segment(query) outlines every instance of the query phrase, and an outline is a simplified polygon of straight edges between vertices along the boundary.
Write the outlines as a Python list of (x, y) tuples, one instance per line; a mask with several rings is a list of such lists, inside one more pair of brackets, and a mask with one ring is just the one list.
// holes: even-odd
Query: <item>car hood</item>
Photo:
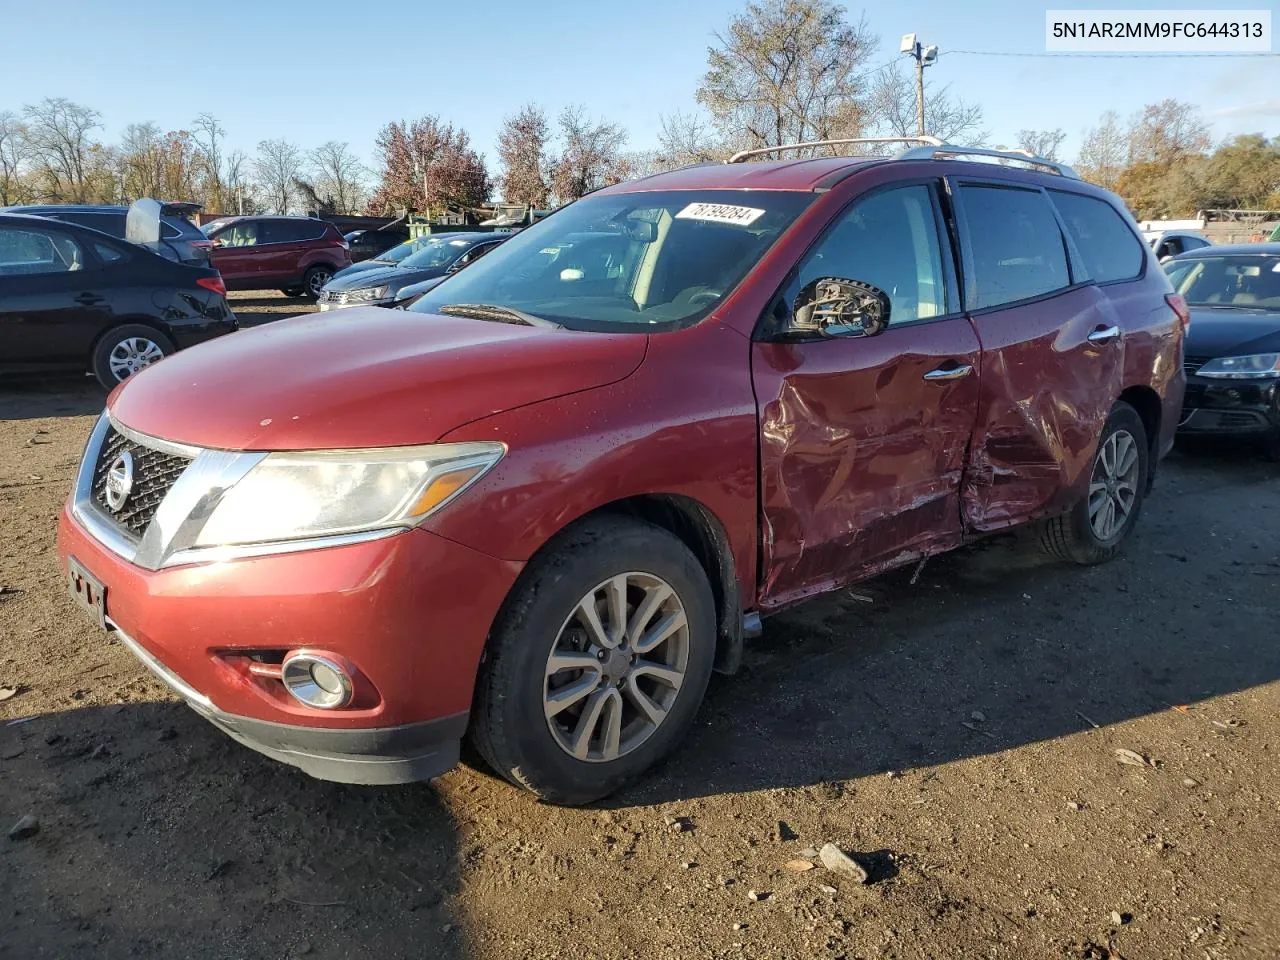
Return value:
[(337, 280), (344, 279), (375, 270), (382, 270), (395, 265), (371, 259), (355, 263), (336, 272), (330, 280), (330, 284)]
[(108, 407), (119, 422), (145, 434), (198, 446), (238, 450), (329, 449), (427, 444), (468, 422), (542, 400), (603, 386), (628, 377), (644, 360), (646, 335), (587, 333), (369, 307), (294, 318), (228, 335), (176, 354), (124, 382), (109, 398)]
[(1280, 350), (1280, 311), (1256, 310), (1237, 307), (1218, 308), (1206, 307), (1191, 307), (1192, 321), (1184, 346), (1184, 354), (1188, 356), (1212, 358), (1223, 356), (1239, 356)]
[(365, 271), (355, 275), (332, 278), (325, 288), (331, 292), (342, 292), (388, 284), (393, 291), (409, 284), (443, 275), (447, 267), (417, 268), (380, 265), (379, 269)]

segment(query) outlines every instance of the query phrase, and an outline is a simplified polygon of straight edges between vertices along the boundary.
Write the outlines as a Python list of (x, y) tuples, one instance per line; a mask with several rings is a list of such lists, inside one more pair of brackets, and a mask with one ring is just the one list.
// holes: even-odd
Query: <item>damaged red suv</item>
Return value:
[(1050, 162), (926, 143), (889, 160), (834, 157), (695, 166), (608, 188), (565, 207), (427, 293), (410, 311), (355, 309), (339, 323), (305, 316), (229, 336), (167, 359), (117, 388), (93, 433), (59, 528), (60, 553), (77, 601), (197, 711), (241, 743), (324, 779), (379, 785), (431, 778), (455, 764), (464, 735), (501, 775), (555, 803), (586, 803), (620, 787), (668, 753), (689, 730), (713, 670), (733, 672), (764, 614), (1017, 524), (1036, 522), (1051, 553), (1085, 565), (1112, 558), (1132, 532), (1161, 456), (1170, 448), (1184, 389), (1181, 355), (1187, 314), (1119, 200)]

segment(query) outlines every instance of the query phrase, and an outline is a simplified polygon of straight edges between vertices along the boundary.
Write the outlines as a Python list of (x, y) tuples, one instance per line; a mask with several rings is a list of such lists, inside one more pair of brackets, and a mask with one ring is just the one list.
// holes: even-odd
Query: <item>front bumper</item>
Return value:
[(468, 713), (397, 726), (346, 730), (308, 727), (259, 720), (220, 711), (208, 697), (191, 687), (110, 620), (109, 628), (136, 657), (195, 711), (236, 741), (270, 758), (294, 766), (317, 779), (363, 785), (388, 785), (415, 782), (441, 775), (458, 763), (460, 741), (467, 727)]
[(1184, 435), (1210, 435), (1261, 436), (1280, 433), (1280, 381), (1222, 380), (1191, 375), (1188, 381), (1178, 432)]
[[(418, 528), (377, 540), (318, 549), (148, 570), (127, 561), (89, 534), (67, 507), (60, 518), (58, 548), (64, 571), (69, 556), (104, 585), (106, 623), (139, 658), (198, 712), (241, 743), (323, 779), (362, 783), (395, 783), (435, 776), (456, 762), (459, 739), (465, 729), (477, 670), (490, 625), (522, 565), (496, 559)], [(278, 681), (254, 673), (250, 666), (255, 656), (302, 648), (330, 651), (355, 666), (359, 694), (349, 707), (333, 710), (310, 708), (293, 699)]]

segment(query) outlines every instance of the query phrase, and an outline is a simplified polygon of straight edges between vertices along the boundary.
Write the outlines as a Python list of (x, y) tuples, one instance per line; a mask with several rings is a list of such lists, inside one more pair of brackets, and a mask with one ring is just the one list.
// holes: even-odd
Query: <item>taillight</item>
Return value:
[(208, 240), (196, 240), (190, 242), (190, 245), (195, 248), (212, 248), (212, 242)]
[(207, 289), (221, 296), (226, 297), (227, 291), (224, 282), (219, 273), (211, 277), (200, 277), (196, 279), (196, 283), (203, 288)]
[(1165, 298), (1167, 302), (1181, 320), (1185, 333), (1191, 325), (1191, 314), (1184, 298), (1178, 294), (1167, 294)]

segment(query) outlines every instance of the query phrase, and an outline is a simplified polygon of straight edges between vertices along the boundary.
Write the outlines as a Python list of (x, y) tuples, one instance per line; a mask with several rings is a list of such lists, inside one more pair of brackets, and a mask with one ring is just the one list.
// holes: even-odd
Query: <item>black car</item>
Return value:
[(35, 216), (0, 214), (0, 376), (89, 370), (109, 389), (136, 371), (179, 349), (238, 329), (236, 320), (226, 301), (223, 282), (216, 269), (179, 264), (101, 232)]
[(343, 236), (349, 245), (349, 254), (354, 264), (375, 258), (395, 247), (408, 241), (409, 235), (407, 228), (400, 226), (377, 229), (364, 229), (351, 231)]
[(1188, 381), (1179, 432), (1183, 435), (1221, 434), (1262, 439), (1272, 457), (1280, 460), (1280, 243), (1210, 246), (1182, 254), (1164, 263), (1175, 291), (1187, 301), (1192, 317), (1184, 348), (1184, 367)]
[(458, 270), (481, 257), (512, 235), (488, 233), (454, 233), (435, 235), (420, 243), (417, 250), (397, 263), (334, 277), (323, 289), (318, 299), (321, 311), (351, 306), (397, 306), (408, 298), (402, 291), (425, 280), (441, 277)]
[[(209, 264), (212, 244), (199, 228), (187, 218), (200, 210), (201, 205), (193, 203), (170, 202), (159, 204), (160, 222), (158, 241), (146, 244), (152, 251), (175, 262), (204, 266)], [(74, 204), (50, 204), (0, 208), (0, 213), (36, 215), (95, 229), (120, 239), (126, 239), (127, 224), (130, 207), (122, 206)]]

